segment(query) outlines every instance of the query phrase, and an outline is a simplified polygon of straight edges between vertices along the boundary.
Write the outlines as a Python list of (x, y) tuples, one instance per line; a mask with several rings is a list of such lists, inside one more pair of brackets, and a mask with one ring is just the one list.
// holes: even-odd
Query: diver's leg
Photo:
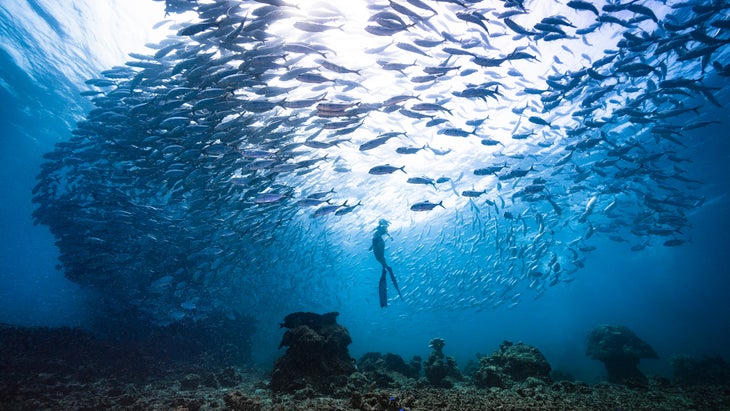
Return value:
[(390, 266), (386, 266), (387, 269), (390, 275), (390, 277), (396, 290), (398, 293), (398, 294), (402, 301), (403, 300), (402, 295), (401, 293), (392, 269)]
[(379, 283), (379, 292), (380, 304), (381, 308), (386, 307), (387, 305), (387, 300), (386, 277), (386, 269), (384, 268), (383, 267)]

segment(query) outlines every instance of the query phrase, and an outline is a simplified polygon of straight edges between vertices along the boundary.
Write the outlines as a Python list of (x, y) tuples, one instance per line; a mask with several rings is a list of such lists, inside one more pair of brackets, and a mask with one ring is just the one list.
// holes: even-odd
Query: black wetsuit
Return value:
[(379, 284), (380, 307), (387, 307), (386, 270), (390, 275), (392, 281), (401, 299), (403, 299), (392, 269), (386, 262), (384, 255), (385, 243), (382, 237), (382, 232), (376, 232), (373, 238), (371, 247), (377, 261), (381, 264), (382, 268)]

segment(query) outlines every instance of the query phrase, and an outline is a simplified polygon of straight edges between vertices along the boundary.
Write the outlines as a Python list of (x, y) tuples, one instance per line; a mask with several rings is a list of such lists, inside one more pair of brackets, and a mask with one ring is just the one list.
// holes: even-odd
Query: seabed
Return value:
[(326, 395), (307, 386), (290, 393), (277, 393), (270, 388), (271, 369), (226, 366), (206, 361), (205, 356), (189, 361), (159, 361), (140, 348), (113, 344), (106, 340), (97, 340), (88, 333), (72, 329), (3, 327), (0, 342), (0, 409), (7, 410), (238, 410), (343, 410), (583, 410), (715, 410), (730, 409), (730, 383), (679, 385), (665, 378), (649, 376), (647, 385), (630, 386), (606, 383), (589, 384), (578, 381), (558, 381), (544, 382), (533, 379), (504, 388), (478, 388), (470, 377), (455, 383), (452, 388), (433, 388), (423, 375), (416, 379), (383, 370), (380, 374), (391, 378), (374, 379), (372, 374), (359, 368), (338, 386), (330, 386)]

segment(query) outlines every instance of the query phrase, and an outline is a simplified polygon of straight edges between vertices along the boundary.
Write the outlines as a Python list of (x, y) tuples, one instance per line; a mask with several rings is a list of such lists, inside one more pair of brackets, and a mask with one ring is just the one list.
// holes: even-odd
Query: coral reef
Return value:
[(358, 361), (358, 368), (366, 377), (370, 381), (377, 387), (384, 388), (408, 385), (408, 379), (414, 380), (418, 379), (421, 367), (421, 358), (416, 356), (407, 364), (400, 355), (390, 353), (382, 354), (375, 352), (370, 352), (363, 355)]
[(648, 382), (647, 377), (637, 368), (641, 358), (659, 358), (651, 346), (642, 340), (632, 331), (625, 326), (611, 325), (602, 325), (595, 328), (587, 335), (587, 354), (590, 358), (604, 362), (609, 382), (628, 385), (646, 386)]
[(313, 396), (314, 392), (332, 394), (340, 387), (346, 386), (349, 375), (355, 371), (354, 360), (349, 356), (348, 345), (352, 342), (348, 330), (336, 322), (337, 313), (333, 312), (322, 315), (308, 312), (297, 312), (287, 316), (281, 326), (289, 329), (284, 334), (279, 348), (288, 347), (284, 355), (277, 360), (270, 381), (271, 389), (277, 392), (293, 393), (304, 389)]
[(673, 383), (684, 386), (722, 384), (730, 384), (730, 365), (720, 357), (714, 357), (708, 356), (701, 358), (685, 356), (676, 356), (671, 358), (671, 363), (673, 371)]
[(430, 384), (435, 387), (446, 388), (451, 388), (455, 382), (462, 380), (462, 376), (453, 357), (448, 357), (442, 352), (446, 342), (440, 338), (435, 338), (430, 341), (429, 345), (432, 349), (424, 366), (424, 371), (427, 379)]
[(535, 347), (521, 343), (514, 344), (508, 341), (504, 341), (498, 350), (491, 355), (480, 358), (480, 368), (473, 374), (474, 384), (481, 388), (494, 387), (507, 388), (520, 383), (541, 384), (550, 383), (551, 367), (542, 353)]
[(350, 406), (356, 410), (371, 411), (401, 411), (410, 410), (416, 398), (412, 395), (408, 395), (403, 399), (389, 392), (383, 391), (371, 391), (364, 394), (357, 393), (353, 393), (350, 399)]
[[(663, 379), (650, 378), (646, 387), (639, 388), (607, 383), (591, 384), (580, 382), (561, 381), (551, 384), (530, 384), (529, 380), (542, 381), (529, 376), (524, 383), (505, 388), (492, 387), (485, 389), (462, 384), (451, 389), (437, 388), (404, 377), (405, 384), (384, 388), (375, 388), (361, 372), (354, 372), (347, 379), (347, 384), (336, 396), (313, 393), (311, 387), (291, 394), (272, 391), (266, 383), (266, 370), (235, 367), (221, 367), (193, 358), (187, 363), (159, 362), (156, 357), (146, 356), (135, 361), (136, 348), (118, 341), (100, 340), (94, 335), (70, 329), (0, 327), (0, 408), (11, 410), (54, 410), (67, 409), (86, 410), (115, 409), (138, 410), (157, 409), (172, 410), (301, 411), (320, 410), (355, 411), (518, 410), (730, 410), (730, 388), (727, 381), (716, 380), (700, 385), (676, 386)], [(678, 371), (725, 369), (725, 363), (714, 358), (696, 359), (678, 358), (675, 362)], [(370, 356), (383, 366), (399, 368), (403, 363), (386, 354)], [(443, 352), (443, 341), (433, 344)], [(517, 351), (520, 344), (504, 347)], [(711, 370), (707, 375), (724, 375)], [(132, 372), (128, 369), (145, 366)]]
[(228, 392), (224, 395), (223, 399), (227, 407), (232, 411), (262, 411), (262, 402), (259, 398), (246, 395), (238, 391), (231, 391), (233, 392)]

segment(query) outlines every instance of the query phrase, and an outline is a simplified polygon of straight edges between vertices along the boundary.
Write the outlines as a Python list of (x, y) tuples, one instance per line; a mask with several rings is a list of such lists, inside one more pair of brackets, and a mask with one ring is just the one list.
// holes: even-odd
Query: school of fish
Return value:
[(703, 204), (702, 182), (683, 170), (698, 131), (719, 122), (703, 113), (721, 108), (730, 68), (726, 45), (730, 42), (729, 1), (670, 1), (384, 0), (355, 2), (366, 18), (354, 21), (346, 6), (324, 1), (297, 5), (284, 0), (166, 0), (169, 16), (196, 15), (191, 21), (160, 21), (175, 32), (144, 54), (132, 53), (126, 65), (112, 67), (87, 82), (94, 107), (69, 138), (46, 155), (34, 190), (35, 222), (49, 226), (60, 250), (60, 265), (68, 279), (98, 290), (112, 308), (162, 325), (185, 318), (203, 318), (212, 311), (303, 308), (342, 303), (341, 282), (375, 289), (377, 266), (366, 249), (377, 219), (395, 220), (386, 247), (406, 301), (418, 302), (414, 309), (479, 309), (516, 305), (526, 295), (537, 297), (555, 285), (573, 281), (599, 238), (625, 243), (628, 250), (682, 245), (690, 231), (687, 212)]

